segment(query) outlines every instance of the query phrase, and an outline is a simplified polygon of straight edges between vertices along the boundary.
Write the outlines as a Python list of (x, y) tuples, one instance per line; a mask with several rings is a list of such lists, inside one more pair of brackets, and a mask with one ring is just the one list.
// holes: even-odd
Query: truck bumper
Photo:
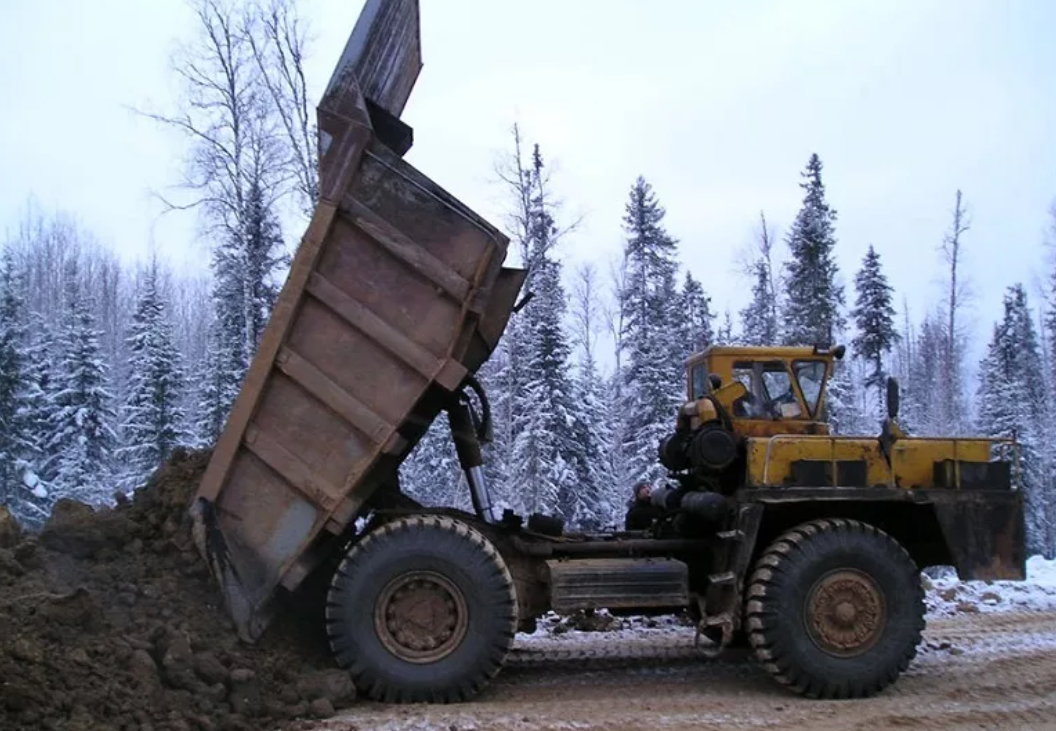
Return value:
[(932, 491), (934, 510), (959, 577), (963, 580), (1025, 580), (1025, 534), (1022, 492), (1005, 490), (960, 490), (947, 493), (949, 500), (939, 491)]

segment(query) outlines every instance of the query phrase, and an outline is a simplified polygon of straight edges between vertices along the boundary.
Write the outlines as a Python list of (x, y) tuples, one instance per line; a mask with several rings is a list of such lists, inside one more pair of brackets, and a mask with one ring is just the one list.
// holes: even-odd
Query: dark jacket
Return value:
[(625, 520), (625, 529), (630, 531), (635, 530), (644, 530), (648, 528), (652, 525), (653, 521), (663, 516), (664, 512), (662, 508), (654, 505), (649, 499), (643, 500), (632, 498), (628, 503), (628, 509)]

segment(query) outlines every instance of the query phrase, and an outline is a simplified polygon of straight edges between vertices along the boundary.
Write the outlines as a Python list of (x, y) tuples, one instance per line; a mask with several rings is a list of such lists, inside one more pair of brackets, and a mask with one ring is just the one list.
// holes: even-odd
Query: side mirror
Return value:
[(893, 420), (897, 418), (899, 409), (900, 399), (900, 391), (898, 381), (893, 377), (888, 377), (886, 387), (886, 398), (887, 414), (888, 418)]

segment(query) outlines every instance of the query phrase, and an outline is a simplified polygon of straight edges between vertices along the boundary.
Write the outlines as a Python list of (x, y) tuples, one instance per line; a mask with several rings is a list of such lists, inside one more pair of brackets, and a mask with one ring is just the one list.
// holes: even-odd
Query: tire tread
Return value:
[[(491, 542), (472, 526), (447, 516), (433, 515), (415, 515), (387, 521), (364, 536), (351, 547), (335, 571), (327, 598), (325, 614), (331, 650), (339, 666), (348, 670), (357, 687), (362, 688), (370, 698), (388, 703), (439, 702), (449, 703), (468, 700), (485, 687), (500, 671), (512, 644), (517, 624), (517, 604), (514, 582), (505, 561)], [(342, 594), (352, 590), (359, 568), (365, 560), (410, 535), (428, 531), (438, 531), (456, 536), (474, 549), (477, 559), (474, 563), (502, 587), (501, 595), (490, 600), (492, 611), (502, 626), (488, 647), (487, 656), (481, 659), (471, 679), (455, 684), (444, 684), (439, 678), (437, 685), (427, 691), (400, 687), (372, 676), (369, 661), (355, 657), (343, 637), (342, 620), (338, 613)]]
[[(888, 534), (874, 526), (857, 520), (838, 518), (821, 518), (796, 526), (778, 537), (767, 549), (755, 565), (746, 590), (745, 622), (749, 643), (762, 667), (780, 684), (808, 697), (842, 699), (866, 697), (878, 693), (896, 680), (908, 667), (915, 656), (924, 628), (924, 595), (916, 565), (906, 550)], [(875, 540), (888, 559), (914, 575), (916, 618), (912, 632), (913, 641), (870, 684), (856, 683), (848, 679), (830, 680), (813, 676), (804, 668), (796, 667), (789, 653), (781, 646), (775, 626), (780, 620), (778, 604), (782, 589), (781, 580), (795, 562), (808, 559), (815, 550), (815, 541), (828, 534), (841, 539), (854, 534), (865, 535)]]

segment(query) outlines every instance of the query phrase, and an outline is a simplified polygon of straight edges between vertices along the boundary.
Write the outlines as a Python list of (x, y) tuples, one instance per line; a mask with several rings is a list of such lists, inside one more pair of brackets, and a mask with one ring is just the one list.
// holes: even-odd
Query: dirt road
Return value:
[(741, 650), (716, 661), (703, 660), (693, 646), (693, 630), (679, 627), (526, 639), (492, 686), (473, 703), (450, 706), (389, 706), (361, 703), (341, 717), (313, 727), (333, 731), (437, 729), (441, 731), (558, 729), (567, 730), (657, 730), (808, 729), (812, 731), (969, 729), (1056, 730), (1056, 612), (1011, 614), (968, 614), (930, 621), (922, 649), (908, 672), (882, 696), (858, 701), (812, 701), (793, 696), (776, 685)]

